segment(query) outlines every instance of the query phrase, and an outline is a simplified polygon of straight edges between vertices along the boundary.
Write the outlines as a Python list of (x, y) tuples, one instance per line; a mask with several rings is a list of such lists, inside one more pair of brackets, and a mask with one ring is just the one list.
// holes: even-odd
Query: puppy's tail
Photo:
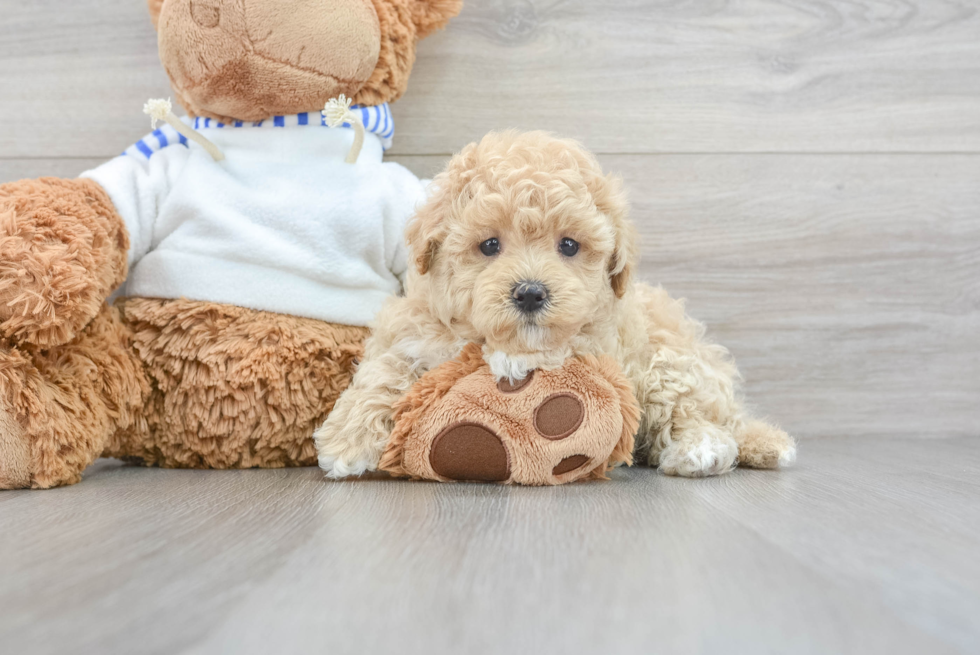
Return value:
[(797, 447), (794, 439), (782, 429), (761, 420), (750, 419), (743, 422), (739, 429), (735, 433), (735, 439), (738, 445), (739, 455), (739, 465), (750, 468), (771, 469), (788, 466), (796, 460)]

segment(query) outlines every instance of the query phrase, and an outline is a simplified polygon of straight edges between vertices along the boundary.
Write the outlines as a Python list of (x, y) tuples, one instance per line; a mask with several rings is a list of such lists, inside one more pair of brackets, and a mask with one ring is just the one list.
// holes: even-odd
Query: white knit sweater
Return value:
[(387, 106), (364, 109), (368, 134), (356, 165), (343, 162), (353, 140), (352, 129), (323, 127), (319, 114), (280, 117), (258, 124), (225, 125), (198, 119), (198, 130), (222, 150), (226, 160), (216, 163), (200, 146), (179, 136), (169, 125), (156, 131), (115, 159), (82, 175), (98, 182), (107, 192), (126, 224), (131, 239), (129, 277), (122, 292), (126, 295), (211, 301), (353, 325), (367, 325), (388, 295), (398, 292), (407, 263), (403, 233), (404, 223), (424, 197), (425, 184), (397, 163), (382, 163), (383, 149), (392, 134)]

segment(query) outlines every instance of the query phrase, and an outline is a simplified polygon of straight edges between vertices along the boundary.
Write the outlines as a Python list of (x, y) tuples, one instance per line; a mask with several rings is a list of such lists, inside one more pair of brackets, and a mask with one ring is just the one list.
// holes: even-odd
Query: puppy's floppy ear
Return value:
[(435, 176), (430, 186), (430, 194), (428, 199), (417, 211), (406, 228), (406, 239), (409, 247), (411, 259), (414, 263), (419, 274), (424, 275), (431, 269), (439, 249), (448, 232), (448, 221), (454, 213), (461, 212), (463, 207), (471, 198), (469, 184), (474, 174), (478, 144), (472, 142), (451, 158), (444, 171)]
[(635, 229), (629, 221), (624, 221), (617, 227), (616, 246), (609, 263), (610, 284), (617, 298), (623, 298), (632, 280), (637, 257), (637, 237)]
[(424, 38), (434, 31), (443, 28), (451, 18), (455, 17), (462, 8), (463, 0), (411, 0), (412, 16), (417, 32), (418, 38)]
[(435, 257), (445, 235), (445, 217), (451, 206), (451, 191), (447, 172), (442, 172), (432, 182), (433, 193), (424, 205), (418, 209), (406, 228), (406, 238), (409, 248), (411, 259), (420, 275), (424, 275), (432, 268)]
[(612, 289), (618, 298), (622, 298), (629, 287), (637, 261), (639, 252), (637, 233), (629, 217), (629, 205), (621, 178), (614, 175), (603, 175), (598, 162), (589, 154), (590, 168), (583, 168), (586, 184), (597, 207), (610, 221), (615, 237), (614, 251), (608, 264), (608, 272)]
[(155, 29), (157, 28), (160, 14), (165, 0), (147, 0), (148, 7), (153, 25)]

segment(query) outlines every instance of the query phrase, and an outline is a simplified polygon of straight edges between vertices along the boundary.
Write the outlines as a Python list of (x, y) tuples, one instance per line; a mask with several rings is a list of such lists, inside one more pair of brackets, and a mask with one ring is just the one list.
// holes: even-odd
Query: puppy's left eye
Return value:
[(480, 244), (480, 249), (483, 254), (488, 257), (492, 256), (498, 253), (500, 249), (500, 241), (496, 238), (490, 238)]
[(571, 257), (575, 256), (579, 250), (579, 243), (572, 239), (567, 237), (560, 240), (559, 245), (559, 249), (564, 256)]

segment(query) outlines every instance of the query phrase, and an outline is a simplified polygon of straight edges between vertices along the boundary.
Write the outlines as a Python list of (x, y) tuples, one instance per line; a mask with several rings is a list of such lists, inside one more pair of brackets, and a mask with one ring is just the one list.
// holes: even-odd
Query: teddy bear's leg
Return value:
[(329, 413), (339, 395), (349, 384), (357, 358), (361, 354), (367, 329), (207, 302), (134, 298), (120, 302), (121, 311), (133, 331), (134, 346), (154, 387), (141, 419), (112, 437), (106, 454), (166, 467), (199, 468), (233, 468), (307, 466), (317, 463), (312, 433)]
[(85, 467), (101, 454), (110, 436), (118, 427), (134, 421), (149, 387), (129, 342), (129, 333), (115, 309), (104, 304), (94, 319), (68, 343), (48, 349), (5, 343), (0, 347), (0, 488), (48, 488), (78, 482)]

